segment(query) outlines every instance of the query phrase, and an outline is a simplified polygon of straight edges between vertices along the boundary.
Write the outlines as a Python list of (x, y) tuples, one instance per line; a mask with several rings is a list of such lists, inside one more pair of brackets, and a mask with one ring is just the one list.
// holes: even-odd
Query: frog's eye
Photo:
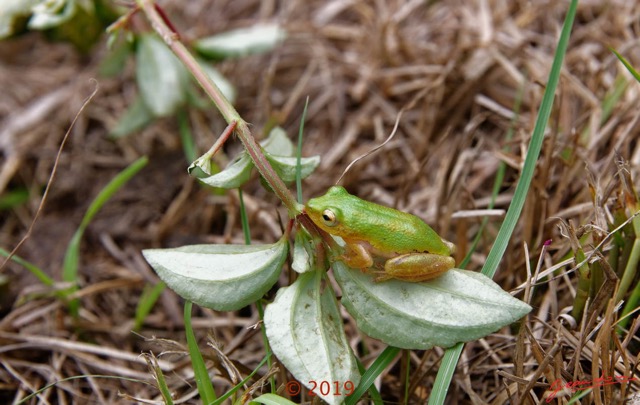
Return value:
[(338, 222), (336, 216), (336, 214), (331, 210), (328, 209), (323, 211), (322, 216), (325, 225), (331, 227), (335, 226)]

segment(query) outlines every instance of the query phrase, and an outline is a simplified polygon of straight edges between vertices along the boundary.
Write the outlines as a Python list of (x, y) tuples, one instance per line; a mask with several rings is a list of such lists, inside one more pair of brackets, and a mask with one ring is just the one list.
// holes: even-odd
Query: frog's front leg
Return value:
[(369, 268), (373, 266), (373, 259), (371, 255), (364, 245), (356, 242), (350, 242), (344, 241), (347, 242), (344, 253), (337, 258), (342, 261), (349, 267), (362, 270), (364, 272)]
[(384, 272), (375, 279), (376, 282), (388, 280), (393, 278), (410, 282), (421, 282), (433, 279), (438, 277), (455, 266), (455, 261), (452, 257), (426, 253), (411, 253), (398, 256), (390, 259), (385, 262)]

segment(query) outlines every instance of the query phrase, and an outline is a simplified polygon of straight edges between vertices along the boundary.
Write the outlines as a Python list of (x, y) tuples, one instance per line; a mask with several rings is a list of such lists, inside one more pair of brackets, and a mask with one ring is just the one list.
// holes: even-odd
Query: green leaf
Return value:
[(412, 283), (395, 280), (379, 283), (373, 282), (371, 276), (349, 268), (341, 262), (336, 262), (333, 266), (335, 276), (343, 292), (342, 303), (357, 322), (359, 328), (368, 335), (393, 346), (409, 349), (428, 349), (434, 346), (449, 347), (459, 342), (467, 342), (481, 338), (519, 319), (530, 311), (531, 307), (505, 292), (489, 278), (479, 273), (455, 269), (432, 281), (421, 283)]
[(194, 44), (194, 48), (203, 56), (215, 59), (221, 59), (233, 57), (239, 57), (268, 51), (273, 48), (286, 37), (286, 32), (277, 25), (273, 24), (257, 25), (249, 28), (233, 30), (198, 40)]
[[(294, 146), (282, 128), (276, 127), (270, 131), (269, 137), (260, 143), (267, 159), (284, 182), (293, 182), (296, 176), (297, 157), (289, 157), (295, 153)], [(228, 189), (237, 188), (241, 186), (249, 180), (254, 165), (247, 153), (243, 150), (224, 170), (208, 177), (199, 178), (200, 181), (210, 186)], [(207, 152), (192, 163), (188, 169), (189, 173), (193, 172), (195, 168), (199, 168), (207, 174), (211, 174), (211, 153)], [(301, 172), (302, 178), (308, 177), (318, 165), (320, 161), (319, 155), (301, 159)]]
[(13, 34), (19, 21), (24, 19), (32, 13), (32, 7), (40, 2), (40, 0), (2, 0), (0, 3), (0, 39), (6, 38)]
[(302, 273), (312, 271), (315, 257), (312, 253), (313, 251), (309, 234), (300, 226), (295, 236), (293, 255), (293, 258), (291, 266), (295, 272)]
[(239, 309), (261, 298), (277, 281), (282, 266), (287, 256), (288, 242), (284, 238), (277, 243), (269, 245), (193, 245), (177, 248), (144, 250), (143, 255), (163, 281), (179, 295), (201, 306), (222, 311)]
[(206, 61), (201, 59), (197, 59), (198, 63), (202, 69), (209, 77), (215, 84), (220, 90), (225, 97), (231, 104), (235, 103), (237, 96), (237, 92), (235, 88), (231, 82), (214, 67)]
[[(341, 389), (339, 393), (335, 391), (334, 381), (339, 381), (341, 385), (350, 380), (355, 386), (359, 383), (360, 377), (355, 359), (352, 354), (344, 332), (342, 320), (333, 291), (327, 286), (321, 293), (322, 272), (309, 272), (301, 275), (291, 286), (280, 289), (274, 302), (267, 306), (264, 319), (268, 339), (274, 353), (295, 378), (327, 402), (331, 404), (343, 403), (345, 391)], [(312, 381), (331, 383), (331, 389), (324, 395), (319, 388), (312, 385)]]
[[(278, 175), (285, 183), (289, 183), (295, 181), (298, 161), (298, 158), (285, 156), (276, 156), (265, 152), (265, 156)], [(313, 172), (320, 162), (320, 156), (316, 156), (301, 158), (300, 161), (300, 174), (301, 178), (306, 178)]]
[(142, 98), (149, 109), (156, 116), (167, 116), (171, 115), (186, 102), (186, 92), (188, 81), (188, 75), (180, 62), (160, 39), (152, 32), (139, 36), (136, 54), (136, 75)]
[(41, 1), (32, 8), (33, 14), (29, 21), (28, 26), (30, 29), (41, 30), (52, 28), (60, 25), (65, 22), (70, 20), (76, 12), (77, 5), (75, 0), (54, 0), (52, 1)]
[[(248, 181), (251, 175), (251, 171), (254, 166), (248, 154), (243, 152), (223, 170), (218, 173), (208, 177), (199, 178), (200, 181), (210, 186), (228, 189), (238, 188)], [(202, 156), (190, 165), (188, 169), (190, 173), (197, 167), (203, 170), (205, 173), (210, 174), (211, 170), (211, 160)]]
[(264, 150), (265, 151), (273, 155), (284, 156), (294, 156), (295, 148), (292, 142), (287, 135), (284, 129), (280, 127), (275, 127), (269, 132), (269, 136), (265, 140), (260, 143)]
[(114, 138), (120, 138), (140, 130), (149, 124), (154, 118), (154, 117), (149, 109), (141, 98), (137, 97), (120, 118), (118, 122), (109, 135)]
[[(109, 48), (109, 52), (100, 60), (99, 71), (100, 75), (106, 77), (115, 77), (123, 71), (127, 61), (133, 50), (130, 42), (124, 40), (120, 40), (111, 47)], [(116, 34), (112, 34), (109, 38), (110, 40), (117, 41)]]

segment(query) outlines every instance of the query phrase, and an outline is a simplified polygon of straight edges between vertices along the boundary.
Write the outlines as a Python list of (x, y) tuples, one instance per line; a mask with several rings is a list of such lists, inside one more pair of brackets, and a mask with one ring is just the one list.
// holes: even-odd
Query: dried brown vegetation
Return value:
[[(415, 105), (403, 115), (397, 136), (388, 146), (355, 166), (344, 181), (345, 187), (358, 196), (418, 214), (465, 253), (479, 226), (500, 161), (509, 165), (495, 207), (507, 209), (541, 100), (567, 3), (494, 0), (434, 2), (414, 1), (213, 1), (165, 2), (167, 13), (187, 40), (262, 21), (281, 21), (290, 37), (273, 53), (224, 62), (219, 67), (238, 88), (238, 111), (253, 125), (258, 138), (267, 120), (275, 120), (293, 135), (297, 130), (305, 96), (311, 97), (305, 132), (304, 155), (321, 154), (323, 164), (304, 186), (306, 197), (324, 193), (351, 160), (385, 140), (400, 109), (415, 99)], [(164, 119), (128, 138), (112, 141), (106, 136), (135, 94), (132, 65), (116, 79), (99, 79), (97, 71), (104, 52), (99, 44), (89, 56), (80, 56), (68, 45), (47, 42), (36, 32), (0, 43), (0, 147), (3, 151), (0, 193), (26, 187), (32, 197), (27, 204), (1, 212), (0, 246), (10, 250), (23, 236), (35, 214), (62, 137), (98, 77), (100, 91), (73, 128), (46, 205), (30, 237), (18, 253), (59, 280), (65, 248), (93, 196), (120, 170), (139, 155), (150, 155), (151, 163), (107, 204), (88, 229), (82, 246), (79, 319), (73, 320), (62, 303), (22, 267), (10, 262), (0, 275), (0, 352), (0, 402), (8, 403), (50, 383), (72, 376), (98, 374), (154, 381), (141, 352), (153, 352), (177, 397), (186, 398), (197, 394), (184, 348), (181, 298), (166, 290), (138, 333), (131, 332), (135, 310), (144, 286), (159, 281), (140, 255), (140, 249), (198, 243), (242, 242), (236, 193), (216, 197), (187, 176), (175, 119)], [(549, 127), (528, 200), (495, 281), (535, 307), (524, 322), (466, 346), (449, 392), (450, 403), (538, 403), (548, 396), (553, 385), (618, 376), (635, 378), (639, 349), (634, 321), (626, 332), (616, 333), (617, 303), (611, 299), (617, 281), (603, 259), (602, 294), (587, 302), (586, 316), (577, 323), (570, 316), (579, 277), (573, 269), (571, 229), (575, 227), (587, 254), (606, 236), (607, 219), (625, 194), (615, 153), (627, 162), (628, 179), (639, 185), (638, 107), (639, 87), (609, 50), (612, 46), (639, 67), (640, 4), (632, 1), (581, 1)], [(230, 314), (198, 309), (194, 323), (204, 354), (219, 371), (214, 381), (220, 393), (231, 387), (235, 368), (244, 376), (265, 356), (254, 307)], [(159, 400), (160, 394), (152, 383), (88, 377), (58, 383), (30, 403), (124, 403), (120, 395)], [(382, 378), (380, 392), (389, 403), (402, 402), (409, 383), (409, 403), (421, 403), (428, 397), (444, 350), (438, 349), (403, 356)], [(255, 242), (271, 242), (281, 235), (275, 199), (255, 181), (244, 189)], [(205, 151), (225, 126), (216, 111), (189, 111), (189, 119), (200, 150)], [(640, 387), (638, 380), (594, 388), (584, 403), (621, 403)], [(367, 366), (385, 346), (358, 334), (351, 320), (346, 319), (353, 347)], [(492, 216), (468, 268), (480, 269), (500, 226), (501, 216)], [(560, 390), (555, 401), (566, 402), (568, 392)], [(221, 350), (206, 347), (206, 335)], [(512, 112), (521, 93), (520, 115)], [(504, 136), (513, 124), (515, 131), (511, 141)], [(411, 369), (409, 382), (404, 380), (406, 366)], [(279, 373), (280, 384), (291, 378)], [(228, 145), (229, 156), (238, 145)]]

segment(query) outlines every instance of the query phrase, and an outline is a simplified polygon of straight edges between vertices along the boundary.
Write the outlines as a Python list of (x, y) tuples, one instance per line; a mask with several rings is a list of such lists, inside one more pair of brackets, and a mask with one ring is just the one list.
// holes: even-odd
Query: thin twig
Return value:
[(61, 155), (67, 140), (77, 120), (85, 108), (97, 93), (99, 88), (98, 82), (94, 79), (90, 80), (95, 83), (95, 87), (91, 94), (86, 98), (79, 110), (75, 116), (63, 138), (57, 153), (54, 163), (46, 188), (34, 217), (26, 233), (20, 241), (5, 259), (0, 267), (1, 271), (30, 236), (37, 220), (44, 207), (46, 201), (56, 175)]

